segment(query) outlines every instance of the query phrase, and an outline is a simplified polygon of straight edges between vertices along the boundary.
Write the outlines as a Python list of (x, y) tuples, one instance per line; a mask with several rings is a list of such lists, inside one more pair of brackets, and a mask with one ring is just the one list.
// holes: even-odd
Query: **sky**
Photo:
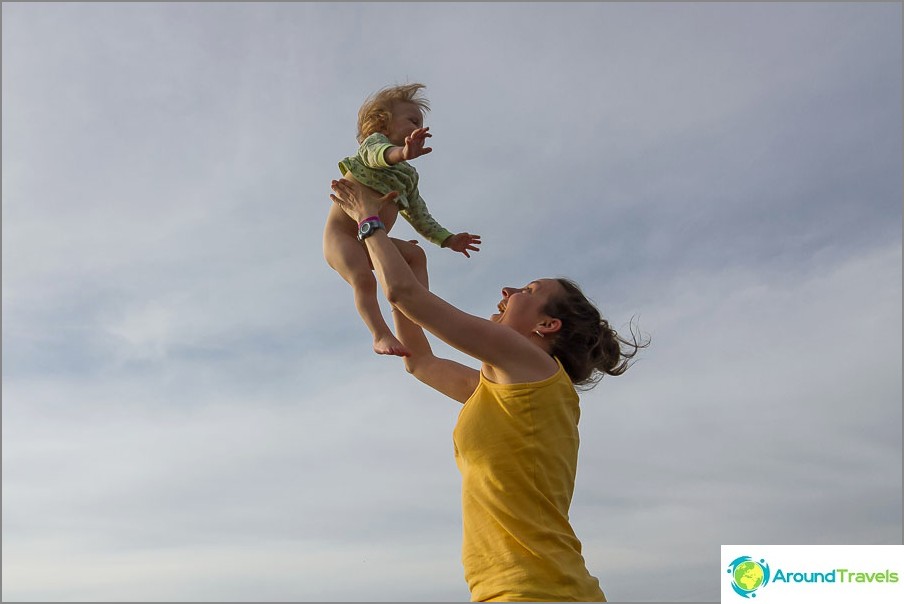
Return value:
[[(321, 237), (338, 160), (355, 152), (355, 121), (361, 101), (383, 85), (426, 83), (433, 153), (416, 160), (422, 193), (434, 217), (450, 230), (481, 234), (482, 250), (469, 258), (424, 242), (434, 292), (469, 313), (489, 318), (506, 287), (556, 275), (575, 279), (622, 333), (633, 318), (652, 342), (629, 372), (582, 394), (581, 447), (571, 518), (589, 568), (612, 601), (719, 601), (721, 544), (898, 544), (902, 537), (902, 8), (893, 3), (2, 3), (2, 599), (8, 601), (468, 601), (461, 563), (460, 483), (450, 437), (461, 406), (408, 376), (399, 359), (374, 355), (346, 283), (322, 260)], [(435, 353), (475, 366), (477, 362), (433, 339)], [(392, 235), (415, 239), (411, 226), (399, 219)]]

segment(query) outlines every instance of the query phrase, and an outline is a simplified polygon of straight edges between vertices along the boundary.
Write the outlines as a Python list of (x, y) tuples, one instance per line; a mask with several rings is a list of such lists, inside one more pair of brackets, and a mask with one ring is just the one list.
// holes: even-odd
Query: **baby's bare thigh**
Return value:
[(343, 229), (332, 229), (326, 228), (324, 235), (323, 250), (325, 259), (330, 266), (348, 280), (361, 273), (370, 272), (373, 268), (369, 255), (365, 247), (358, 241), (356, 236)]

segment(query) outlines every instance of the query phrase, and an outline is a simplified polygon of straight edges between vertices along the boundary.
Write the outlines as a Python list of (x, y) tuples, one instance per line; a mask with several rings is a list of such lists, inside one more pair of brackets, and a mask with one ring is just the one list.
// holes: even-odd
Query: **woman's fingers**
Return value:
[(352, 190), (352, 184), (349, 180), (342, 178), (331, 181), (331, 185), (333, 189), (337, 189)]

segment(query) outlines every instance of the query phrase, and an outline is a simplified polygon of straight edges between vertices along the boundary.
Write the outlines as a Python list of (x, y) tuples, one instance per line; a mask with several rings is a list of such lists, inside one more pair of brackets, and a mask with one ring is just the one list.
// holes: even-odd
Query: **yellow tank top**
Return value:
[(453, 435), (456, 462), (462, 475), (463, 548), (462, 559), (472, 601), (606, 601), (597, 579), (588, 573), (581, 551), (581, 545), (570, 525), (568, 515), (573, 493), (578, 451), (579, 398), (560, 362), (558, 373), (545, 380), (533, 383), (506, 385), (492, 383), (481, 373), (479, 385), (461, 410)]

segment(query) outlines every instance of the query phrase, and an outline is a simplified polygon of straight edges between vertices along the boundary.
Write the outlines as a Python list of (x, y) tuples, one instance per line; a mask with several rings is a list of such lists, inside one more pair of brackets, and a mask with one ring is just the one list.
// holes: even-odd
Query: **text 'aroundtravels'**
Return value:
[(826, 572), (812, 572), (808, 573), (785, 571), (778, 569), (772, 578), (773, 583), (781, 582), (786, 583), (899, 583), (899, 573), (888, 570), (881, 572), (860, 572), (847, 569), (836, 569)]

